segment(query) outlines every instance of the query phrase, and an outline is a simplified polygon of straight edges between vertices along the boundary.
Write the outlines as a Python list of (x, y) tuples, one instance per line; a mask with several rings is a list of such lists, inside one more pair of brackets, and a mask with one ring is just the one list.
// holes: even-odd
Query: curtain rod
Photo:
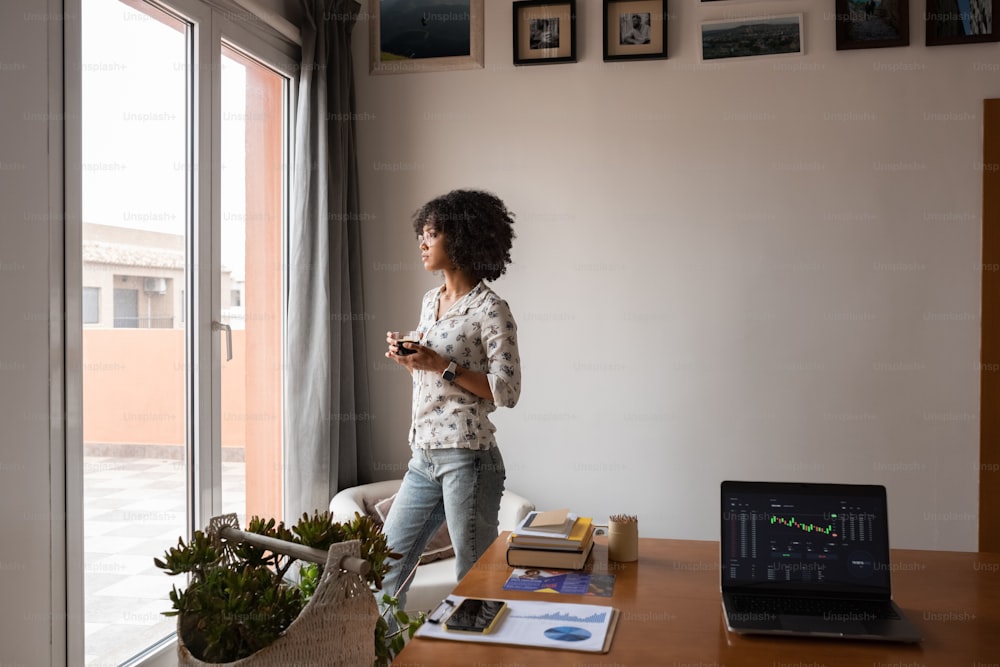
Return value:
[(299, 28), (280, 15), (262, 5), (258, 0), (233, 0), (241, 7), (255, 16), (259, 18), (276, 31), (291, 41), (301, 46), (301, 34)]

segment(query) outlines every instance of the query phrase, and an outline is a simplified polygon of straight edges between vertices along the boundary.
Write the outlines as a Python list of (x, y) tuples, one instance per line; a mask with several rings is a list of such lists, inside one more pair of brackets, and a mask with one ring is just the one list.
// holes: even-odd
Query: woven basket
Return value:
[(178, 621), (178, 666), (183, 667), (287, 667), (292, 664), (298, 667), (367, 667), (375, 662), (374, 632), (378, 616), (378, 609), (372, 591), (360, 575), (340, 569), (339, 565), (344, 556), (360, 557), (360, 542), (355, 540), (330, 546), (324, 571), (315, 592), (300, 614), (274, 643), (249, 656), (236, 661), (224, 663), (206, 663), (192, 656), (185, 646)]

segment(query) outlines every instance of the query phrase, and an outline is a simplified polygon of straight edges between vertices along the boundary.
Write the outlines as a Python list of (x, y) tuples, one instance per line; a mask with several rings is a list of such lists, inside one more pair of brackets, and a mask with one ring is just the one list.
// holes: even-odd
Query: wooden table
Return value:
[[(1000, 667), (1000, 554), (909, 550), (892, 550), (894, 598), (925, 635), (922, 644), (912, 645), (875, 642), (738, 636), (726, 630), (720, 601), (719, 546), (717, 542), (640, 538), (638, 563), (608, 562), (605, 538), (599, 538), (588, 570), (616, 575), (613, 597), (558, 595), (558, 601), (616, 606), (623, 612), (609, 654), (601, 654), (413, 638), (392, 664), (398, 667), (518, 667), (560, 665), (623, 667), (663, 666), (668, 667), (933, 667), (937, 666)], [(556, 594), (508, 591), (502, 589), (512, 569), (505, 564), (505, 532), (454, 590), (455, 595), (524, 599), (554, 599)]]

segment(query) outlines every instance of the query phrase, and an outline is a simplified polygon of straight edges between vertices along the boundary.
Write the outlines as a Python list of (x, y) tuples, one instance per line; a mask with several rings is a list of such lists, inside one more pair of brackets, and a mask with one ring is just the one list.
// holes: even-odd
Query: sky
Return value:
[[(180, 234), (185, 233), (186, 179), (191, 170), (185, 159), (187, 87), (186, 37), (183, 33), (114, 0), (88, 0), (82, 4), (83, 220), (87, 222)], [(222, 140), (224, 160), (222, 166), (222, 261), (239, 279), (243, 273), (244, 132), (245, 100), (245, 73), (244, 66), (223, 58), (222, 73)]]

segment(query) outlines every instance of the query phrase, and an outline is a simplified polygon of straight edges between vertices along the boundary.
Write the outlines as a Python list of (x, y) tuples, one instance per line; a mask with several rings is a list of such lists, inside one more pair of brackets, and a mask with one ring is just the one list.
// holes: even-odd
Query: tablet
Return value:
[(446, 629), (452, 631), (488, 634), (495, 628), (507, 606), (503, 600), (496, 600), (472, 598), (465, 598), (444, 623)]

